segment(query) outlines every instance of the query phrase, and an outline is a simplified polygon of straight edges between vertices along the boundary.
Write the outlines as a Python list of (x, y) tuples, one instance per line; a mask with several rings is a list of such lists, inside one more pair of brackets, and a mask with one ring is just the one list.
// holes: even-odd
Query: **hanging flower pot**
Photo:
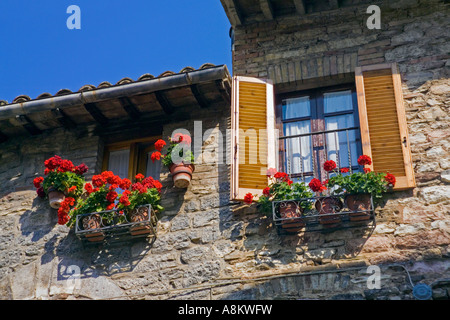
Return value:
[(192, 178), (192, 174), (195, 170), (195, 166), (192, 164), (187, 164), (181, 163), (179, 164), (172, 164), (169, 169), (172, 175), (172, 178), (175, 186), (179, 188), (187, 188), (189, 185)]
[(139, 235), (148, 234), (152, 231), (149, 225), (139, 224), (140, 222), (148, 222), (150, 218), (149, 217), (150, 213), (149, 211), (151, 210), (149, 206), (142, 206), (132, 210), (129, 214), (129, 219), (131, 223), (135, 223), (139, 225), (137, 225), (130, 228), (130, 233), (134, 236)]
[(337, 198), (333, 197), (327, 197), (323, 198), (316, 199), (315, 206), (316, 209), (319, 213), (319, 221), (323, 226), (329, 228), (337, 226), (341, 221), (341, 217), (336, 213), (342, 210), (343, 204), (341, 200)]
[(63, 192), (59, 191), (54, 188), (49, 188), (48, 191), (48, 196), (49, 204), (52, 208), (57, 209), (60, 207), (65, 198), (65, 194)]
[(372, 206), (371, 195), (367, 193), (363, 194), (350, 194), (345, 197), (345, 202), (347, 207), (350, 211), (349, 216), (350, 221), (364, 221), (370, 219), (370, 211), (372, 210)]
[(85, 235), (87, 240), (92, 242), (96, 242), (103, 241), (104, 239), (104, 232), (100, 231), (95, 232), (94, 230), (99, 229), (102, 227), (102, 217), (98, 214), (91, 214), (87, 216), (82, 218), (82, 226), (83, 230), (93, 230), (93, 231), (94, 232), (89, 232)]
[(305, 226), (305, 222), (303, 221), (302, 216), (303, 209), (294, 202), (281, 202), (279, 208), (279, 212), (282, 219), (281, 224), (282, 227), (286, 232), (293, 233), (299, 232)]

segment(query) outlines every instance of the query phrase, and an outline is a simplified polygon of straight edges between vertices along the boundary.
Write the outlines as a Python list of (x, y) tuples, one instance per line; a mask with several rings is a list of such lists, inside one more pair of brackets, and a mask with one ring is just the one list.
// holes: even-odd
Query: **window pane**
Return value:
[(346, 91), (324, 93), (324, 112), (327, 113), (337, 112), (344, 111), (353, 110), (352, 97), (352, 93), (350, 89)]
[(147, 154), (147, 162), (146, 177), (151, 176), (153, 179), (157, 180), (161, 179), (160, 178), (161, 160), (155, 160), (155, 162), (152, 161), (151, 158), (152, 151)]
[(283, 104), (283, 115), (282, 115), (284, 120), (289, 119), (305, 117), (309, 117), (311, 115), (310, 104), (309, 96), (306, 96), (298, 98), (286, 99)]
[[(347, 135), (347, 131), (343, 131), (332, 133), (327, 133), (327, 157), (329, 160), (333, 160), (338, 164), (340, 168), (345, 167), (349, 167), (350, 163), (349, 159), (351, 159), (351, 165), (356, 165), (358, 156), (357, 151), (356, 134), (356, 130), (349, 130)], [(325, 118), (326, 131), (340, 129), (349, 128), (354, 126), (354, 119), (353, 114), (345, 114), (347, 115), (334, 116)]]
[[(311, 136), (304, 136), (306, 137), (289, 138), (285, 139), (286, 157), (286, 171), (292, 174), (308, 172), (312, 171)], [(285, 136), (309, 133), (311, 132), (311, 124), (309, 120), (290, 123), (285, 123), (284, 126)]]
[(123, 179), (124, 178), (128, 178), (129, 159), (130, 155), (130, 149), (125, 149), (123, 150), (111, 151), (109, 155), (109, 157), (108, 170), (113, 172), (116, 175)]

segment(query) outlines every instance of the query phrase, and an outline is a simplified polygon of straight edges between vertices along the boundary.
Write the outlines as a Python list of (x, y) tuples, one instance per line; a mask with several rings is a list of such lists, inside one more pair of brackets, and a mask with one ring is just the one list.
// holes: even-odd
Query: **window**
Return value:
[[(238, 76), (233, 77), (231, 126), (232, 130), (231, 145), (231, 199), (242, 200), (248, 191), (259, 196), (269, 181), (266, 175), (268, 168), (288, 171), (297, 179), (310, 179), (314, 176), (324, 179), (323, 164), (327, 159), (332, 159), (341, 167), (351, 167), (357, 171), (357, 157), (362, 154), (372, 157), (371, 170), (378, 172), (390, 172), (396, 176), (397, 181), (394, 189), (401, 190), (415, 187), (415, 182), (400, 77), (396, 63), (359, 67), (355, 68), (355, 85), (350, 87), (337, 87), (315, 90), (280, 96), (276, 109), (274, 98), (274, 87), (270, 80)], [(279, 132), (282, 139), (276, 139), (276, 127)]]
[(280, 96), (277, 108), (277, 116), (280, 132), (280, 149), (279, 170), (289, 173), (293, 180), (308, 182), (314, 177), (324, 180), (328, 177), (323, 169), (323, 163), (330, 159), (335, 161), (339, 167), (351, 167), (353, 171), (359, 170), (357, 159), (361, 152), (358, 112), (355, 87), (351, 86), (340, 86), (338, 87), (317, 89)]
[(153, 137), (144, 139), (114, 143), (106, 146), (103, 164), (103, 170), (113, 171), (114, 173), (122, 178), (126, 178), (133, 180), (137, 173), (141, 173), (146, 176), (150, 176), (159, 181), (160, 177), (161, 161), (159, 160), (153, 162), (150, 157), (154, 150), (154, 142), (160, 137)]

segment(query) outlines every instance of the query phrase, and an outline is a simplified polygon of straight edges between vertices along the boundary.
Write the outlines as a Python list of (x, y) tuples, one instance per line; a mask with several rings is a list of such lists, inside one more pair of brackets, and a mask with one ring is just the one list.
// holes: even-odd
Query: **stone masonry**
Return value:
[[(33, 178), (43, 174), (43, 160), (55, 154), (89, 166), (88, 178), (101, 171), (103, 141), (89, 128), (66, 131), (60, 129), (33, 137), (15, 137), (0, 146), (0, 299), (351, 299), (413, 299), (412, 286), (424, 282), (433, 288), (433, 299), (450, 299), (450, 207), (449, 30), (448, 7), (441, 1), (403, 1), (407, 8), (382, 7), (382, 26), (380, 30), (366, 30), (364, 10), (342, 9), (338, 16), (329, 12), (313, 14), (300, 21), (290, 18), (276, 24), (259, 23), (235, 29), (234, 74), (272, 78), (278, 90), (288, 90), (294, 82), (302, 88), (310, 86), (318, 79), (331, 81), (351, 79), (354, 66), (383, 62), (398, 62), (401, 71), (417, 188), (387, 195), (376, 209), (377, 223), (375, 228), (344, 229), (329, 233), (304, 233), (289, 236), (279, 234), (270, 219), (259, 213), (256, 207), (230, 201), (230, 167), (227, 162), (217, 163), (204, 161), (197, 164), (191, 184), (186, 190), (174, 189), (167, 169), (162, 169), (162, 204), (166, 209), (159, 217), (157, 237), (154, 242), (141, 241), (120, 243), (109, 246), (83, 246), (70, 229), (57, 224), (56, 211), (37, 196), (32, 185)], [(191, 119), (164, 126), (163, 138), (170, 135), (174, 129), (181, 128), (194, 132), (194, 120), (202, 123), (202, 149), (212, 157), (227, 145), (226, 130), (230, 128), (230, 109), (217, 110), (192, 108)], [(369, 288), (370, 274), (367, 269), (371, 264), (380, 267), (381, 288)]]

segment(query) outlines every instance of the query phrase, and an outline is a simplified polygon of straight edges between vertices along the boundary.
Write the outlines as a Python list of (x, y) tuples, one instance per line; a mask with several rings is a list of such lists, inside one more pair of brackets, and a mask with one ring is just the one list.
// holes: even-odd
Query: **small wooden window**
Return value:
[(108, 144), (105, 148), (103, 163), (103, 171), (108, 170), (113, 172), (122, 178), (126, 178), (133, 180), (137, 173), (141, 173), (146, 176), (150, 176), (159, 181), (160, 177), (161, 161), (157, 160), (153, 162), (150, 158), (153, 151), (155, 151), (154, 142), (161, 137), (152, 137), (143, 139)]

